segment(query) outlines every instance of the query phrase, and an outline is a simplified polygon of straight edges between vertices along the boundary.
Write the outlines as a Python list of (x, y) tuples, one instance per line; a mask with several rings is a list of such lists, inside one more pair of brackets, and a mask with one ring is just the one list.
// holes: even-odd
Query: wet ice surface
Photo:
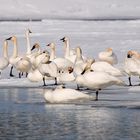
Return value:
[[(140, 86), (126, 87), (120, 87), (114, 86), (100, 91), (98, 103), (92, 100), (80, 101), (76, 101), (66, 104), (49, 104), (45, 102), (43, 95), (45, 89), (42, 86), (42, 82), (36, 83), (32, 83), (25, 79), (9, 78), (8, 74), (9, 68), (7, 68), (2, 74), (0, 81), (0, 139), (65, 139), (100, 139), (117, 140), (124, 139), (122, 140), (140, 139), (140, 118), (139, 120), (140, 112)], [(4, 22), (0, 22), (0, 45), (2, 45), (2, 41), (6, 38), (12, 35), (17, 35), (20, 55), (21, 54), (26, 51), (26, 44), (24, 34), (25, 28), (30, 28), (32, 31), (31, 39), (32, 45), (36, 42), (40, 42), (43, 50), (49, 42), (56, 42), (58, 56), (63, 55), (63, 44), (58, 40), (66, 35), (70, 37), (71, 43), (71, 47), (81, 46), (85, 55), (96, 58), (98, 53), (108, 47), (112, 47), (119, 57), (119, 65), (116, 66), (121, 68), (127, 51), (131, 49), (139, 50), (140, 42), (140, 21), (66, 21), (50, 21), (36, 22), (10, 22), (12, 23)], [(82, 92), (95, 96), (95, 91), (81, 89)], [(133, 84), (139, 84), (139, 77), (133, 77)], [(75, 84), (67, 84), (66, 87), (76, 88)], [(47, 88), (55, 88), (51, 85), (55, 82), (53, 81), (47, 83), (50, 84)], [(9, 55), (11, 51), (12, 44), (9, 44)], [(124, 79), (128, 84), (127, 77), (123, 77)], [(16, 70), (13, 74), (17, 75)]]

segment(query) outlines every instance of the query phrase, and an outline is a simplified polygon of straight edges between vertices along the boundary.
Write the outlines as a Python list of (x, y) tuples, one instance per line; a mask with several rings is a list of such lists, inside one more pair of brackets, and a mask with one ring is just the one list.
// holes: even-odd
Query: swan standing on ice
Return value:
[[(9, 61), (11, 65), (12, 63), (12, 67), (13, 66), (19, 71), (19, 78), (21, 78), (21, 73), (20, 72), (28, 72), (29, 71), (31, 67), (31, 63), (28, 57), (25, 56), (23, 57), (20, 56), (19, 58), (18, 53), (17, 38), (14, 36), (9, 38), (6, 40), (10, 40), (13, 41), (14, 47), (13, 55), (14, 56), (10, 57)], [(10, 76), (12, 76), (12, 70), (10, 73)]]
[(8, 55), (8, 43), (5, 39), (3, 47), (3, 55), (0, 59), (0, 74), (1, 76), (1, 71), (5, 69), (9, 64), (9, 62), (8, 58), (9, 60)]
[(131, 79), (132, 74), (134, 76), (140, 76), (140, 54), (138, 52), (134, 51), (128, 51), (127, 56), (125, 59), (124, 69), (127, 74), (128, 74), (129, 78), (128, 77), (129, 81), (129, 86), (132, 86)]
[(51, 79), (55, 79), (55, 85), (57, 85), (57, 76), (58, 72), (56, 71), (58, 70), (57, 66), (54, 62), (50, 61), (49, 62), (50, 56), (46, 54), (46, 55), (39, 65), (38, 64), (38, 69), (41, 74), (43, 75), (43, 80), (44, 86), (46, 86), (45, 79), (46, 78)]
[(119, 63), (118, 62), (117, 56), (116, 55), (113, 51), (112, 48), (107, 48), (107, 50), (103, 52), (100, 52), (98, 56), (99, 58), (99, 60), (108, 62), (109, 63), (112, 65)]
[(73, 67), (73, 63), (69, 60), (65, 58), (57, 57), (56, 56), (55, 52), (56, 54), (55, 48), (56, 50), (56, 48), (54, 43), (50, 43), (46, 46), (49, 46), (51, 49), (50, 57), (50, 61), (53, 61), (57, 66), (59, 70), (63, 69), (67, 69), (69, 67)]
[[(109, 73), (101, 72), (97, 72), (91, 71), (87, 72), (86, 71), (85, 69), (84, 72), (82, 73), (83, 74), (76, 77), (76, 82), (79, 87), (79, 85), (82, 86), (86, 87), (90, 89), (95, 89), (96, 91), (96, 100), (98, 100), (98, 94), (99, 90), (100, 90), (107, 87), (114, 85), (125, 85), (125, 83), (120, 79), (114, 76), (107, 74)], [(90, 67), (89, 66), (85, 68), (86, 69)], [(84, 73), (85, 71), (86, 73)]]
[(45, 90), (45, 92), (44, 97), (47, 102), (52, 103), (59, 103), (66, 102), (74, 100), (83, 99), (93, 99), (93, 97), (84, 93), (81, 92), (74, 89), (67, 88), (63, 88), (61, 85), (56, 88), (57, 89), (51, 90)]

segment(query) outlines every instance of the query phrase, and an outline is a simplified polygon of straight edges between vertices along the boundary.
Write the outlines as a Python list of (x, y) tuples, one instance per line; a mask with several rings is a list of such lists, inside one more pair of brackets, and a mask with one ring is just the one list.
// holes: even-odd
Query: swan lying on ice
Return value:
[(45, 92), (44, 97), (47, 102), (52, 103), (59, 103), (66, 102), (74, 100), (83, 99), (90, 99), (94, 98), (90, 95), (88, 95), (86, 94), (81, 92), (74, 89), (67, 88), (63, 88), (63, 86), (61, 85), (56, 88), (57, 89), (51, 90), (45, 90)]

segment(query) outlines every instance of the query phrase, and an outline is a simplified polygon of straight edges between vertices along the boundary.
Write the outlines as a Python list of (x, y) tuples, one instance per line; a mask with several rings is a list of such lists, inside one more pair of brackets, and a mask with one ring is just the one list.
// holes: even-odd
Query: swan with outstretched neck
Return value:
[(3, 54), (1, 55), (3, 55), (0, 59), (0, 74), (1, 76), (1, 71), (5, 69), (9, 64), (8, 50), (8, 44), (7, 40), (4, 41), (3, 50)]
[[(12, 57), (10, 57), (9, 61), (13, 68), (13, 66), (16, 68), (19, 73), (19, 78), (21, 78), (21, 73), (19, 72), (28, 72), (29, 71), (31, 67), (31, 63), (28, 57), (24, 56), (25, 57), (19, 56), (18, 55), (18, 49), (17, 40), (16, 36), (13, 36), (9, 38), (6, 40), (11, 40), (13, 42), (14, 46), (13, 54)], [(12, 70), (11, 68), (10, 75), (11, 76), (13, 76), (12, 71)]]

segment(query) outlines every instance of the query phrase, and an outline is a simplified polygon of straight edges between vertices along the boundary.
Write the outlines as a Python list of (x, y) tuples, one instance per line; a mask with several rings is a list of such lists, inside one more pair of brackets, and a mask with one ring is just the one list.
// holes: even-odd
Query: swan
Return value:
[(125, 57), (124, 68), (125, 72), (127, 73), (129, 77), (128, 78), (129, 82), (129, 86), (132, 86), (131, 79), (132, 74), (134, 76), (140, 76), (140, 54), (138, 52), (134, 51), (128, 51), (126, 58)]
[(1, 76), (1, 71), (5, 69), (9, 64), (8, 55), (8, 44), (7, 40), (4, 41), (3, 50), (3, 55), (0, 59), (0, 74)]
[(73, 48), (72, 51), (71, 51), (69, 43), (69, 38), (67, 37), (63, 37), (65, 38), (59, 39), (61, 40), (65, 43), (64, 44), (65, 49), (64, 47), (65, 51), (64, 58), (68, 59), (69, 60), (74, 63), (76, 58), (75, 52)]
[(118, 62), (118, 60), (116, 54), (114, 53), (112, 48), (108, 48), (105, 50), (107, 51), (101, 52), (98, 54), (99, 60), (104, 61), (105, 61), (111, 64), (111, 65), (119, 63)]
[(56, 56), (55, 51), (56, 53), (55, 48), (56, 48), (54, 43), (49, 43), (47, 46), (51, 48), (50, 59), (50, 61), (53, 61), (57, 66), (59, 70), (67, 68), (66, 69), (69, 67), (73, 67), (73, 63), (69, 60), (65, 58), (57, 57)]
[(19, 61), (21, 57), (18, 56), (18, 49), (17, 44), (17, 40), (16, 36), (12, 36), (14, 37), (10, 37), (5, 40), (11, 40), (13, 42), (14, 46), (13, 51), (13, 55), (9, 58), (9, 62), (11, 65), (10, 73), (10, 77), (13, 77), (14, 76), (12, 70), (13, 72), (13, 67), (17, 68), (15, 67), (17, 66), (15, 66), (18, 61)]
[(50, 56), (46, 54), (46, 55), (43, 60), (42, 60), (38, 66), (38, 67), (39, 72), (43, 75), (43, 80), (44, 86), (46, 86), (45, 79), (48, 78), (48, 80), (53, 79), (55, 79), (55, 86), (57, 83), (57, 73), (58, 75), (57, 70), (58, 70), (57, 66), (54, 62), (50, 61), (48, 60), (50, 60)]
[(77, 47), (76, 50), (76, 59), (74, 65), (74, 72), (76, 75), (80, 75), (83, 71), (85, 68), (87, 64), (87, 61), (84, 60), (82, 56), (82, 51), (80, 47)]
[(91, 89), (95, 89), (96, 91), (96, 100), (98, 100), (98, 94), (99, 90), (100, 90), (107, 87), (114, 85), (118, 85), (122, 86), (126, 84), (120, 79), (105, 72), (98, 72), (90, 71), (86, 72), (86, 69), (89, 69), (89, 66), (86, 66), (85, 70), (81, 73), (83, 74), (77, 76), (75, 80), (78, 86), (79, 88), (79, 86), (83, 86), (88, 88)]
[(40, 45), (37, 43), (35, 43), (32, 48), (31, 50), (35, 50), (33, 49), (37, 48), (37, 52), (33, 52), (32, 55), (31, 61), (33, 69), (39, 68), (38, 67), (38, 66), (45, 57), (48, 57), (49, 53), (47, 50), (46, 50), (42, 52), (41, 53)]
[(14, 36), (12, 37), (11, 37), (8, 39), (6, 40), (10, 40), (13, 41), (14, 45), (14, 51), (13, 55), (9, 60), (12, 65), (18, 70), (16, 71), (19, 71), (19, 78), (21, 78), (21, 73), (20, 72), (28, 72), (29, 71), (31, 67), (31, 63), (28, 57), (25, 56), (23, 57), (20, 56), (19, 58), (18, 53), (17, 38)]
[(74, 89), (67, 88), (63, 88), (63, 86), (61, 85), (59, 86), (53, 90), (45, 90), (44, 95), (45, 100), (50, 103), (59, 103), (71, 101), (81, 99), (91, 99), (94, 98), (90, 95), (88, 95), (86, 94), (81, 92)]
[(124, 76), (124, 73), (120, 70), (116, 68), (107, 62), (103, 61), (96, 61), (91, 65), (91, 69), (94, 71), (101, 72), (105, 72), (114, 76)]

